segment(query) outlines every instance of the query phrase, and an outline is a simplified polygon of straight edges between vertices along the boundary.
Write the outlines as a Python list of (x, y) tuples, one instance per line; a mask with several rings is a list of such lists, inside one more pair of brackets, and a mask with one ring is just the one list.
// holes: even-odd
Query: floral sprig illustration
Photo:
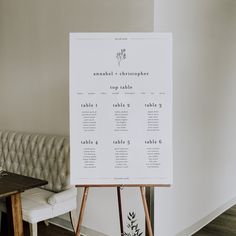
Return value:
[(140, 231), (142, 230), (138, 228), (140, 227), (139, 226), (136, 219), (136, 214), (133, 212), (129, 212), (128, 216), (127, 216), (129, 223), (127, 224), (127, 228), (128, 228), (130, 232), (126, 232), (125, 231), (124, 236), (140, 236), (144, 233)]
[(126, 49), (121, 49), (121, 51), (116, 54), (117, 62), (118, 60), (118, 65), (120, 66), (121, 61), (125, 59), (126, 59)]

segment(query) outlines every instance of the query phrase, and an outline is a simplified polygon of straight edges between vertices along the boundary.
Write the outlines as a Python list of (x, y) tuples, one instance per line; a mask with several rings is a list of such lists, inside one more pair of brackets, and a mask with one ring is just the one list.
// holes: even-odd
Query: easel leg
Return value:
[(145, 187), (140, 186), (142, 187), (140, 187), (142, 199), (145, 213), (146, 220), (148, 233), (149, 236), (153, 236), (152, 228), (151, 224), (150, 215), (149, 215), (147, 203), (145, 193)]
[(117, 187), (117, 191), (118, 203), (119, 214), (120, 226), (121, 236), (125, 235), (124, 234), (123, 221), (122, 211), (121, 196), (121, 191), (120, 187)]
[(80, 234), (81, 226), (84, 214), (85, 207), (87, 200), (88, 193), (89, 187), (85, 187), (84, 190), (82, 201), (80, 211), (78, 223), (76, 231), (76, 235), (75, 233), (76, 236), (80, 236)]

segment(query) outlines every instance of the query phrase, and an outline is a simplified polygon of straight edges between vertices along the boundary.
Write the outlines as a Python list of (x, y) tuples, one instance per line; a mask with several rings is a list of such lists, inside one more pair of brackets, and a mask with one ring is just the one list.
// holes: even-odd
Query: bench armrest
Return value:
[(50, 205), (54, 205), (61, 202), (65, 201), (72, 198), (76, 197), (77, 193), (77, 188), (73, 187), (72, 187), (68, 189), (58, 193), (56, 193), (49, 197), (47, 201)]

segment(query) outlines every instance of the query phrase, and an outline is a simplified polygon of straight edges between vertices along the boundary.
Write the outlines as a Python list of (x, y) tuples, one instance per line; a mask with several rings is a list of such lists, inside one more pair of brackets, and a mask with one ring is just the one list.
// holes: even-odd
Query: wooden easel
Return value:
[(146, 221), (146, 225), (148, 236), (153, 236), (153, 232), (150, 218), (150, 214), (149, 214), (147, 202), (145, 192), (146, 187), (167, 187), (170, 185), (101, 185), (81, 185), (76, 185), (76, 187), (84, 187), (84, 190), (81, 204), (78, 222), (76, 230), (76, 236), (80, 236), (81, 227), (84, 215), (85, 208), (87, 200), (89, 188), (92, 187), (116, 187), (117, 189), (118, 208), (119, 212), (119, 216), (120, 226), (121, 236), (125, 235), (124, 234), (123, 219), (122, 212), (121, 193), (121, 188), (126, 187), (139, 187), (140, 189), (143, 204), (145, 215)]

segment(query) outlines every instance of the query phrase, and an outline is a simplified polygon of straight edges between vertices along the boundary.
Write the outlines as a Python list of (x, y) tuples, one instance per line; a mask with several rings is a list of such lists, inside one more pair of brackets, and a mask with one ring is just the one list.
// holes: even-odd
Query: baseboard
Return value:
[(68, 230), (71, 231), (73, 231), (73, 226), (72, 228), (71, 222), (61, 218), (57, 217), (50, 219), (49, 222), (50, 223), (58, 226)]
[(194, 224), (180, 232), (175, 235), (178, 236), (189, 236), (195, 233), (201, 229), (203, 227), (209, 223), (224, 212), (230, 208), (234, 205), (236, 204), (236, 197), (226, 203), (222, 206), (221, 206), (211, 213)]
[[(50, 223), (66, 229), (70, 231), (73, 231), (73, 229), (70, 221), (57, 217), (49, 220)], [(83, 226), (81, 228), (81, 236), (109, 236), (102, 233), (91, 229)]]

